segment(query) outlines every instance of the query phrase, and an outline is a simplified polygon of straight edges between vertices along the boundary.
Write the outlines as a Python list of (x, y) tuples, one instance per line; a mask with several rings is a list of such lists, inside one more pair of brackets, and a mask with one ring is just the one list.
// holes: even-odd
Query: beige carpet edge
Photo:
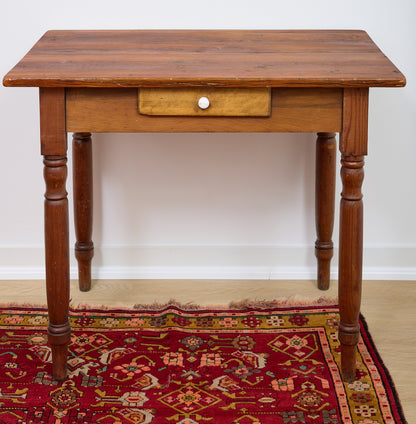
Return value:
[[(298, 295), (287, 297), (282, 297), (270, 300), (266, 299), (250, 299), (248, 298), (237, 301), (233, 301), (227, 304), (199, 304), (192, 302), (180, 302), (173, 299), (166, 302), (155, 302), (148, 304), (135, 304), (131, 307), (85, 303), (78, 303), (70, 302), (70, 308), (76, 310), (88, 310), (92, 309), (107, 310), (132, 310), (161, 311), (171, 307), (174, 307), (184, 311), (219, 310), (236, 310), (259, 309), (269, 309), (287, 307), (328, 306), (337, 306), (339, 302), (337, 298), (323, 296), (311, 298)], [(6, 308), (10, 307), (19, 308), (47, 308), (46, 304), (10, 302), (6, 303), (0, 303), (0, 308)]]

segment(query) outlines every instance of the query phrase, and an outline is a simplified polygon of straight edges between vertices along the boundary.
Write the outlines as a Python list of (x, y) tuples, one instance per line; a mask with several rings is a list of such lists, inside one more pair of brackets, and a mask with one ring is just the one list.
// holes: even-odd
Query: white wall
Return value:
[[(101, 278), (168, 277), (309, 278), (314, 276), (314, 134), (232, 134), (120, 135), (100, 134), (94, 138), (95, 215), (94, 238), (97, 249), (93, 273)], [(15, 0), (2, 3), (0, 22), (0, 75), (4, 75), (47, 29), (201, 28), (296, 29), (308, 28), (327, 29), (364, 29), (407, 77), (407, 87), (398, 89), (372, 89), (370, 97), (369, 156), (366, 163), (365, 196), (365, 278), (416, 279), (415, 159), (416, 109), (416, 2), (412, 0), (314, 0), (280, 1), (276, 0), (144, 1), (73, 0), (69, 2), (50, 0)], [(1, 218), (0, 223), (0, 278), (43, 278), (43, 187), (41, 156), (39, 152), (38, 97), (36, 88), (0, 88), (0, 118), (2, 139), (0, 161)], [(334, 239), (337, 243), (337, 224)], [(69, 180), (70, 201), (72, 188)]]

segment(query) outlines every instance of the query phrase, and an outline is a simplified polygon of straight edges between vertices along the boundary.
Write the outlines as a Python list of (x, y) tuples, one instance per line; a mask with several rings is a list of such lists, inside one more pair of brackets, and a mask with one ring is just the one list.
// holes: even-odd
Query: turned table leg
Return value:
[(79, 287), (81, 291), (88, 291), (91, 287), (91, 263), (94, 253), (94, 246), (92, 240), (92, 212), (93, 206), (92, 193), (93, 189), (92, 174), (92, 145), (90, 133), (73, 133), (73, 172), (74, 214), (76, 238), (75, 249), (75, 253), (78, 263)]
[(316, 169), (315, 192), (315, 215), (317, 239), (315, 243), (315, 255), (317, 259), (317, 278), (318, 288), (322, 290), (329, 290), (330, 280), (330, 265), (333, 254), (333, 247), (332, 236), (334, 221), (335, 197), (336, 148), (335, 133), (327, 133), (323, 132), (318, 134), (316, 145)]
[(356, 359), (356, 347), (360, 337), (359, 317), (361, 298), (362, 272), (363, 219), (363, 206), (361, 188), (364, 175), (363, 167), (364, 163), (363, 156), (351, 157), (343, 156), (341, 161), (342, 165), (341, 174), (343, 185), (342, 196), (340, 208), (340, 255), (339, 296), (341, 320), (339, 327), (339, 336), (341, 344), (342, 370), (344, 380), (353, 381), (355, 377)]
[(69, 291), (69, 262), (68, 209), (67, 193), (65, 187), (65, 183), (67, 175), (66, 156), (46, 156), (44, 158), (44, 177), (46, 185), (45, 200), (45, 249), (47, 296), (49, 315), (48, 336), (52, 351), (53, 365), (53, 377), (59, 381), (66, 377), (66, 371), (67, 349), (70, 336), (70, 325), (68, 319)]
[(54, 379), (61, 380), (66, 378), (67, 372), (66, 367), (68, 346), (70, 338), (70, 325), (68, 317), (69, 299), (69, 241), (68, 218), (68, 204), (66, 188), (67, 170), (67, 159), (66, 155), (67, 145), (65, 123), (65, 89), (59, 88), (40, 88), (40, 112), (41, 152), (44, 158), (44, 177), (46, 188), (45, 194), (44, 211), (46, 286), (49, 318), (48, 331), (48, 337), (52, 353), (52, 371)]
[(344, 381), (349, 382), (354, 381), (356, 374), (356, 354), (360, 333), (359, 318), (361, 299), (362, 272), (363, 236), (363, 206), (361, 189), (364, 176), (364, 156), (367, 152), (368, 89), (363, 88), (344, 89), (343, 108), (343, 124), (340, 138), (342, 190), (340, 208), (339, 268), (339, 306), (340, 310), (339, 339), (341, 346), (341, 370)]

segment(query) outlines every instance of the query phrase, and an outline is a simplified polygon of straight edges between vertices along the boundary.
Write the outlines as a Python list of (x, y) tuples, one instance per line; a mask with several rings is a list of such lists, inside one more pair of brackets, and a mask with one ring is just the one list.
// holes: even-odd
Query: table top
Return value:
[(364, 31), (350, 30), (295, 30), (289, 31), (229, 30), (54, 30), (46, 33), (20, 62), (4, 77), (3, 85), (10, 86), (53, 87), (157, 87), (186, 86), (273, 87), (342, 87), (405, 86), (405, 78), (401, 73), (381, 51)]

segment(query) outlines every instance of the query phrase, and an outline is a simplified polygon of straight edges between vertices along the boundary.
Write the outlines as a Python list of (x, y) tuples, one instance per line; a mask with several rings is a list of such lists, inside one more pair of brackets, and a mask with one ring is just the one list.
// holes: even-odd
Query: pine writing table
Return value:
[(363, 31), (136, 31), (49, 31), (5, 77), (3, 83), (7, 86), (40, 87), (41, 153), (44, 157), (46, 278), (49, 318), (48, 334), (53, 356), (53, 376), (60, 381), (66, 377), (66, 362), (70, 330), (68, 319), (69, 278), (68, 206), (66, 189), (67, 167), (67, 132), (73, 132), (73, 163), (76, 246), (81, 291), (90, 289), (92, 253), (92, 175), (91, 132), (317, 132), (316, 171), (316, 254), (318, 261), (318, 286), (324, 290), (329, 285), (329, 265), (332, 255), (332, 232), (334, 215), (335, 133), (340, 132), (341, 171), (342, 187), (340, 213), (339, 256), (339, 299), (340, 313), (339, 336), (341, 347), (342, 376), (346, 382), (355, 378), (355, 352), (359, 337), (358, 317), (361, 299), (363, 216), (362, 189), (364, 157), (367, 153), (367, 123), (369, 87), (405, 86), (405, 78)]

